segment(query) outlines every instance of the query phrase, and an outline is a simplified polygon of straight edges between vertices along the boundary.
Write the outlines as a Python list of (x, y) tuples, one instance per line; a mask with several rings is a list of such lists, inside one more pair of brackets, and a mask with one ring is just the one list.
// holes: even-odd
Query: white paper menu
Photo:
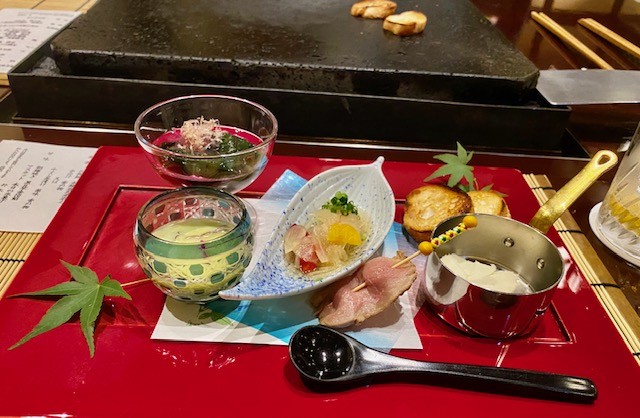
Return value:
[(20, 9), (5, 8), (0, 10), (0, 74), (6, 74), (18, 63), (78, 16), (81, 12)]
[(0, 143), (0, 231), (17, 232), (43, 232), (77, 181), (96, 151), (94, 148), (73, 147), (3, 139)]

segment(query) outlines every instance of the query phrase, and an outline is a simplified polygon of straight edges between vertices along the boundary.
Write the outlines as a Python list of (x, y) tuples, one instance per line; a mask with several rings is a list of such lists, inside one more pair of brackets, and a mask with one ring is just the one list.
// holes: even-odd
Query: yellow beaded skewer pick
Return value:
[[(424, 241), (420, 243), (416, 252), (393, 265), (391, 268), (395, 268), (407, 262), (420, 255), (429, 255), (440, 245), (447, 242), (469, 229), (475, 228), (478, 223), (476, 216), (468, 215), (463, 218), (462, 222), (455, 227), (443, 233), (429, 241)], [(365, 281), (351, 290), (356, 292), (367, 286)]]
[(463, 218), (462, 222), (455, 227), (443, 233), (429, 241), (424, 241), (420, 243), (416, 252), (404, 259), (393, 265), (392, 268), (395, 268), (418, 256), (419, 254), (427, 255), (431, 254), (438, 246), (454, 238), (465, 231), (476, 227), (478, 223), (477, 218), (471, 215), (468, 215)]

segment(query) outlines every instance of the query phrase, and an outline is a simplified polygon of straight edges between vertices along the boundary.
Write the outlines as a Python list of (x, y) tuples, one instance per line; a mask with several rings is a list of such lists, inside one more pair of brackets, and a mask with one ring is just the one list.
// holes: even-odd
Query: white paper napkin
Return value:
[[(204, 305), (190, 304), (168, 298), (151, 338), (168, 340), (286, 345), (294, 332), (301, 327), (319, 323), (308, 301), (309, 294), (302, 295), (278, 299), (254, 301), (235, 301), (217, 300)], [(400, 297), (397, 303), (378, 315), (368, 319), (360, 325), (342, 330), (365, 344), (387, 352), (392, 348), (421, 349), (422, 345), (414, 324), (413, 318), (420, 305), (416, 298), (418, 285), (414, 284), (413, 288)], [(257, 211), (254, 254), (260, 253), (289, 200), (306, 180), (287, 170), (261, 199), (246, 199)], [(401, 226), (395, 222), (383, 245), (382, 255), (393, 257), (399, 248), (413, 252), (413, 248), (402, 234)], [(253, 269), (253, 263), (248, 266), (247, 271)]]

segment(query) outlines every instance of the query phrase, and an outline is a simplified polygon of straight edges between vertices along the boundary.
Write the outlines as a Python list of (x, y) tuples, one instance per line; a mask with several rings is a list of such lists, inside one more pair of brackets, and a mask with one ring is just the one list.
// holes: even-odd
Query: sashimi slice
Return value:
[(301, 240), (307, 235), (306, 229), (300, 225), (294, 224), (287, 231), (284, 236), (284, 250), (285, 254), (294, 251), (297, 246), (300, 245)]
[(316, 265), (320, 262), (316, 254), (314, 245), (313, 240), (310, 235), (306, 235), (300, 240), (299, 244), (294, 249), (294, 254), (302, 260), (315, 263)]

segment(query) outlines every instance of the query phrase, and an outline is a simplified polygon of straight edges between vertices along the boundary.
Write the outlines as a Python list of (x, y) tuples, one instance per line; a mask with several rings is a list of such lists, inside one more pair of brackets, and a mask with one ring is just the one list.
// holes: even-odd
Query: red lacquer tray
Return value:
[[(229, 415), (241, 416), (330, 417), (354, 415), (367, 417), (460, 415), (471, 416), (621, 416), (634, 410), (640, 370), (587, 283), (569, 260), (569, 274), (556, 293), (551, 310), (546, 313), (542, 324), (531, 337), (504, 342), (468, 337), (445, 325), (424, 306), (415, 319), (424, 350), (395, 350), (394, 354), (416, 359), (521, 368), (583, 376), (594, 379), (600, 396), (591, 406), (484, 393), (410, 383), (383, 383), (336, 393), (309, 392), (289, 361), (287, 347), (251, 345), (173, 342), (149, 339), (162, 308), (165, 297), (150, 283), (129, 288), (133, 302), (117, 299), (107, 301), (96, 330), (96, 355), (91, 359), (78, 323), (72, 322), (42, 335), (11, 352), (6, 349), (28, 332), (53, 302), (49, 300), (6, 298), (0, 300), (0, 415), (160, 416)], [(154, 172), (138, 148), (109, 147), (100, 149), (50, 225), (8, 291), (8, 295), (40, 289), (69, 279), (59, 259), (92, 267), (102, 277), (108, 274), (124, 283), (144, 277), (135, 259), (131, 235), (136, 212), (147, 197), (170, 186)], [(495, 183), (495, 188), (505, 193), (514, 218), (528, 222), (539, 205), (518, 170), (477, 167), (475, 173), (481, 184)], [(261, 194), (288, 168), (308, 179), (327, 168), (358, 161), (273, 156), (261, 177), (246, 191), (250, 194)], [(383, 169), (397, 197), (401, 199), (435, 169), (435, 165), (386, 161)], [(549, 232), (552, 241), (562, 244), (555, 232)]]

